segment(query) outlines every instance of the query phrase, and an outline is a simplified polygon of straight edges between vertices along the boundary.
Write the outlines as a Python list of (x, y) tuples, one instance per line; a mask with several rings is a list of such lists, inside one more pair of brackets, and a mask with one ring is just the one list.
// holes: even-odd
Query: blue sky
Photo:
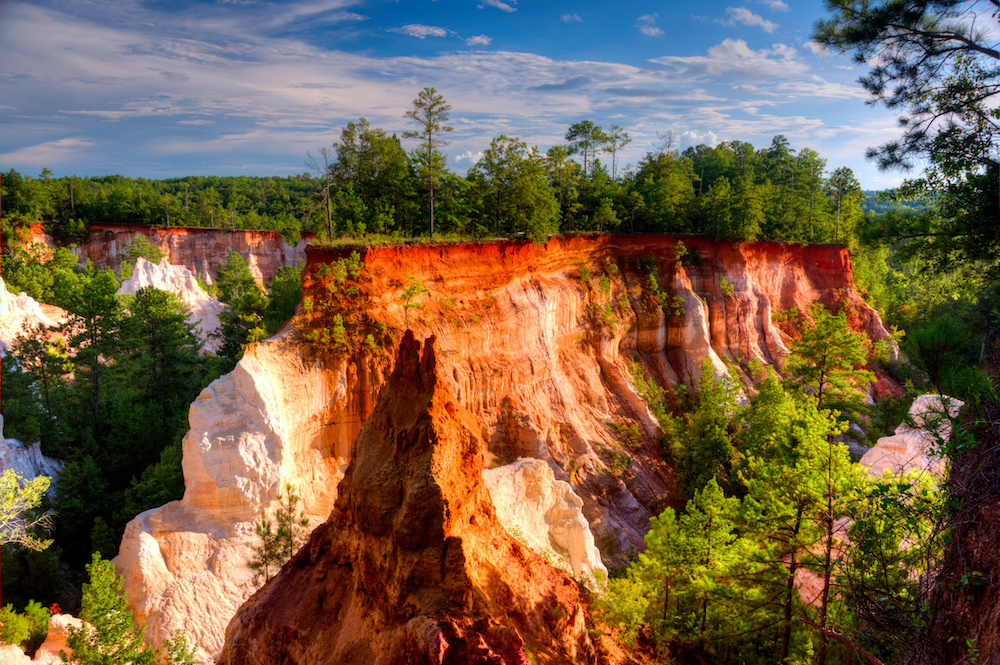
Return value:
[(895, 117), (883, 108), (869, 106), (856, 78), (865, 71), (845, 56), (820, 53), (810, 41), (811, 25), (824, 14), (821, 0), (703, 0), (699, 2), (575, 2), (515, 0), (154, 0), (44, 0), (33, 2), (4, 0), (0, 6), (0, 168), (35, 175), (45, 166), (58, 175), (120, 174), (154, 178), (188, 175), (284, 175), (304, 172), (306, 151), (333, 144), (345, 123), (362, 117), (392, 133), (412, 128), (403, 115), (423, 86), (434, 86), (452, 106), (448, 166), (463, 173), (496, 135), (516, 135), (543, 150), (561, 141), (569, 125), (583, 119), (624, 127), (634, 140), (619, 156), (620, 164), (637, 163), (662, 133), (673, 131), (681, 147), (736, 139), (767, 147), (775, 134), (785, 134), (795, 148), (811, 147), (828, 160), (828, 168), (852, 167), (864, 188), (879, 189), (898, 184), (902, 173), (879, 173), (863, 156), (865, 149), (897, 134)]

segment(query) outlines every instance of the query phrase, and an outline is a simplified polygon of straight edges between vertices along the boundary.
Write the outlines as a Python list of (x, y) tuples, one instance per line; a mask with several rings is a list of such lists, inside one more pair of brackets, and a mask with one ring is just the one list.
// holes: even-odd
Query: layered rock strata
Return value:
[(167, 260), (175, 266), (183, 266), (210, 281), (214, 279), (230, 253), (237, 252), (243, 257), (259, 282), (263, 284), (270, 280), (280, 267), (297, 266), (304, 257), (306, 244), (315, 236), (311, 233), (305, 233), (297, 245), (291, 246), (276, 231), (258, 230), (231, 230), (192, 227), (176, 228), (93, 224), (88, 227), (88, 236), (77, 252), (82, 260), (90, 260), (97, 267), (119, 269), (122, 261), (130, 258), (129, 250), (137, 236), (142, 236), (164, 253)]
[[(317, 523), (333, 504), (340, 467), (349, 462), (356, 437), (384, 383), (385, 371), (397, 346), (334, 354), (303, 343), (301, 334), (319, 332), (323, 317), (314, 304), (336, 285), (322, 266), (357, 251), (364, 266), (358, 284), (368, 295), (364, 303), (337, 313), (348, 318), (363, 315), (385, 327), (386, 339), (399, 340), (407, 322), (419, 337), (435, 335), (438, 374), (449, 394), (483, 424), (487, 467), (526, 457), (542, 461), (583, 500), (582, 509), (605, 563), (620, 564), (630, 550), (641, 551), (649, 519), (673, 499), (673, 479), (657, 445), (658, 426), (635, 379), (643, 376), (664, 389), (669, 400), (678, 386), (696, 383), (706, 358), (716, 368), (726, 360), (745, 373), (753, 359), (777, 366), (815, 301), (846, 312), (851, 326), (877, 341), (888, 335), (875, 312), (853, 290), (849, 255), (843, 248), (786, 246), (774, 243), (718, 244), (699, 238), (592, 236), (552, 238), (543, 246), (520, 242), (462, 243), (309, 250), (302, 291), (309, 300), (278, 338), (251, 347), (234, 373), (215, 382), (191, 407), (192, 428), (183, 447), (186, 493), (182, 501), (142, 515), (128, 526), (117, 564), (125, 571), (127, 596), (154, 640), (181, 626), (196, 636), (203, 662), (218, 653), (225, 622), (244, 598), (252, 523), (260, 518), (286, 482), (293, 482)], [(414, 279), (430, 290), (408, 306), (402, 292)], [(635, 437), (623, 438), (621, 425), (634, 426)]]
[(320, 662), (373, 665), (396, 663), (528, 663), (528, 652), (554, 663), (590, 663), (598, 661), (586, 629), (585, 613), (576, 584), (507, 534), (500, 524), (481, 476), (485, 450), (481, 424), (450, 395), (438, 377), (433, 338), (427, 340), (422, 351), (409, 331), (400, 344), (395, 367), (358, 438), (353, 459), (340, 486), (340, 496), (328, 521), (314, 532), (307, 545), (237, 613), (227, 630), (226, 643), (218, 663), (228, 665)]
[(357, 386), (357, 375), (343, 367), (326, 368), (304, 359), (288, 333), (249, 348), (234, 371), (210, 384), (192, 405), (189, 416), (191, 428), (183, 442), (183, 467), (186, 489), (183, 499), (141, 514), (127, 525), (116, 563), (125, 580), (126, 595), (139, 623), (146, 626), (147, 638), (158, 645), (176, 629), (181, 629), (198, 645), (197, 662), (211, 662), (218, 655), (227, 622), (254, 589), (246, 563), (251, 557), (255, 522), (269, 512), (286, 483), (292, 483), (313, 528), (327, 518), (336, 498), (337, 486), (365, 410), (355, 399), (366, 392)]
[(10, 346), (17, 336), (29, 329), (39, 326), (46, 328), (53, 328), (61, 324), (65, 319), (65, 312), (57, 307), (41, 304), (23, 292), (17, 295), (12, 294), (8, 289), (4, 280), (0, 277), (0, 341), (5, 349)]

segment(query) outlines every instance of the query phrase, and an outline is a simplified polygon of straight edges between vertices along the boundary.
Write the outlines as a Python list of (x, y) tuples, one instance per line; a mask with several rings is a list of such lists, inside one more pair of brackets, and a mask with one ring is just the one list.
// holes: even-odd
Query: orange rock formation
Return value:
[[(877, 340), (887, 336), (877, 314), (854, 292), (849, 253), (842, 247), (715, 243), (707, 239), (654, 236), (552, 237), (544, 246), (525, 242), (426, 244), (356, 248), (365, 266), (361, 298), (344, 309), (343, 317), (365, 316), (384, 325), (389, 345), (338, 357), (307, 351), (299, 335), (316, 331), (321, 315), (304, 305), (278, 337), (250, 348), (236, 370), (208, 387), (191, 407), (192, 428), (184, 442), (185, 499), (140, 515), (128, 525), (117, 564), (125, 574), (128, 600), (155, 640), (182, 626), (195, 636), (203, 663), (219, 654), (224, 624), (243, 600), (253, 522), (259, 520), (288, 481), (296, 486), (308, 515), (318, 522), (329, 514), (343, 467), (369, 443), (354, 443), (379, 394), (405, 327), (421, 337), (435, 336), (436, 373), (453, 403), (472, 413), (485, 441), (485, 467), (527, 456), (544, 461), (583, 500), (582, 508), (605, 564), (621, 564), (630, 550), (641, 551), (650, 518), (673, 499), (673, 479), (657, 445), (657, 424), (633, 378), (639, 372), (667, 391), (697, 381), (706, 358), (718, 372), (727, 359), (745, 373), (752, 359), (780, 367), (789, 340), (814, 301), (848, 311), (851, 326)], [(303, 277), (303, 296), (317, 302), (330, 285), (319, 266), (350, 254), (354, 248), (312, 248)], [(410, 276), (429, 288), (406, 308), (402, 294)], [(638, 424), (640, 439), (625, 443), (612, 425), (622, 422)], [(655, 290), (647, 276), (655, 266)]]
[(587, 632), (577, 584), (508, 535), (500, 525), (481, 476), (485, 448), (481, 424), (453, 398), (438, 377), (433, 337), (426, 341), (421, 357), (419, 344), (408, 330), (400, 345), (395, 367), (359, 436), (333, 512), (289, 564), (242, 607), (228, 627), (220, 665), (268, 665), (279, 662), (319, 662), (373, 665), (396, 663), (529, 663), (526, 651), (554, 663), (592, 663), (598, 659)]
[[(272, 278), (279, 267), (296, 266), (304, 256), (306, 243), (316, 234), (304, 233), (299, 245), (289, 246), (278, 232), (266, 230), (229, 230), (196, 227), (170, 228), (100, 224), (93, 224), (88, 227), (88, 237), (80, 249), (81, 259), (89, 259), (100, 268), (110, 267), (117, 270), (123, 258), (127, 258), (127, 251), (136, 236), (141, 235), (165, 253), (171, 264), (186, 267), (199, 274), (213, 278), (232, 251), (238, 252), (247, 261), (258, 280), (264, 282)], [(41, 235), (32, 228), (32, 239), (40, 242)]]

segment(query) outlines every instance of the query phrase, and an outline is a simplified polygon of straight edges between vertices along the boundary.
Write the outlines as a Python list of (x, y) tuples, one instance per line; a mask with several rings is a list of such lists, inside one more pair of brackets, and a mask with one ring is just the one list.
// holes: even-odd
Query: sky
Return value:
[(149, 179), (193, 175), (288, 175), (306, 172), (306, 153), (337, 142), (345, 123), (363, 118), (391, 133), (418, 128), (403, 115), (423, 87), (434, 87), (451, 106), (448, 166), (463, 174), (499, 134), (514, 135), (543, 151), (563, 142), (569, 125), (588, 118), (606, 129), (617, 123), (633, 140), (618, 156), (619, 167), (636, 164), (670, 131), (678, 148), (738, 139), (765, 148), (776, 134), (785, 134), (794, 149), (811, 148), (827, 160), (827, 169), (849, 166), (866, 190), (898, 185), (905, 173), (881, 173), (864, 158), (864, 148), (886, 142), (898, 134), (896, 117), (885, 108), (866, 104), (867, 95), (856, 81), (866, 70), (847, 55), (824, 53), (810, 38), (813, 23), (824, 16), (822, 0), (702, 0), (695, 2), (476, 0), (4, 0), (0, 6), (0, 168), (34, 176), (47, 167), (57, 176), (118, 174)]

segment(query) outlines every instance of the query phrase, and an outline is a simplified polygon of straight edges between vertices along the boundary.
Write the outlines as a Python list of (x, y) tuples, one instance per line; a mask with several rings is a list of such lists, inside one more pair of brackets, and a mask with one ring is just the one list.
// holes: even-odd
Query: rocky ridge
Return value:
[(330, 662), (375, 665), (394, 663), (528, 663), (528, 653), (541, 654), (547, 662), (590, 663), (598, 659), (586, 630), (585, 615), (577, 585), (507, 534), (499, 523), (481, 476), (485, 450), (481, 424), (451, 396), (438, 377), (433, 337), (425, 342), (423, 351), (408, 330), (400, 345), (397, 361), (374, 410), (362, 428), (335, 507), (327, 522), (314, 532), (306, 546), (237, 613), (227, 630), (226, 643), (218, 662), (227, 665), (285, 662)]
[[(641, 550), (648, 521), (674, 494), (671, 474), (656, 443), (657, 424), (635, 379), (642, 374), (664, 389), (669, 400), (678, 386), (696, 382), (705, 358), (717, 369), (727, 360), (744, 373), (753, 359), (780, 367), (788, 340), (815, 301), (847, 312), (851, 326), (877, 340), (888, 335), (875, 312), (853, 290), (849, 255), (843, 248), (786, 246), (775, 243), (717, 244), (705, 239), (626, 236), (554, 237), (543, 247), (523, 242), (436, 244), (358, 248), (310, 248), (303, 278), (304, 298), (317, 298), (332, 286), (319, 267), (358, 252), (364, 267), (360, 285), (368, 295), (362, 312), (385, 326), (388, 340), (398, 340), (407, 322), (419, 337), (435, 335), (438, 376), (448, 393), (482, 424), (486, 446), (484, 466), (502, 465), (522, 457), (540, 460), (576, 494), (605, 563), (620, 563), (629, 549)], [(250, 348), (235, 372), (211, 385), (191, 407), (192, 428), (184, 442), (185, 499), (141, 515), (127, 527), (119, 559), (129, 600), (154, 640), (184, 626), (200, 645), (202, 663), (218, 654), (225, 622), (247, 595), (245, 566), (253, 527), (287, 481), (295, 484), (314, 523), (325, 519), (337, 495), (337, 481), (384, 382), (396, 343), (373, 350), (334, 355), (308, 348), (299, 335), (319, 327), (319, 314), (304, 307), (276, 338)], [(409, 276), (430, 290), (417, 301), (423, 308), (406, 308), (402, 293)], [(638, 438), (624, 442), (614, 424), (637, 426)]]
[(196, 335), (203, 342), (202, 351), (217, 352), (221, 341), (210, 336), (220, 327), (219, 317), (226, 305), (209, 295), (198, 283), (197, 275), (185, 266), (174, 265), (164, 258), (157, 264), (140, 257), (136, 261), (129, 279), (123, 281), (117, 293), (133, 295), (142, 288), (154, 288), (174, 293), (189, 309), (188, 322), (195, 326)]

